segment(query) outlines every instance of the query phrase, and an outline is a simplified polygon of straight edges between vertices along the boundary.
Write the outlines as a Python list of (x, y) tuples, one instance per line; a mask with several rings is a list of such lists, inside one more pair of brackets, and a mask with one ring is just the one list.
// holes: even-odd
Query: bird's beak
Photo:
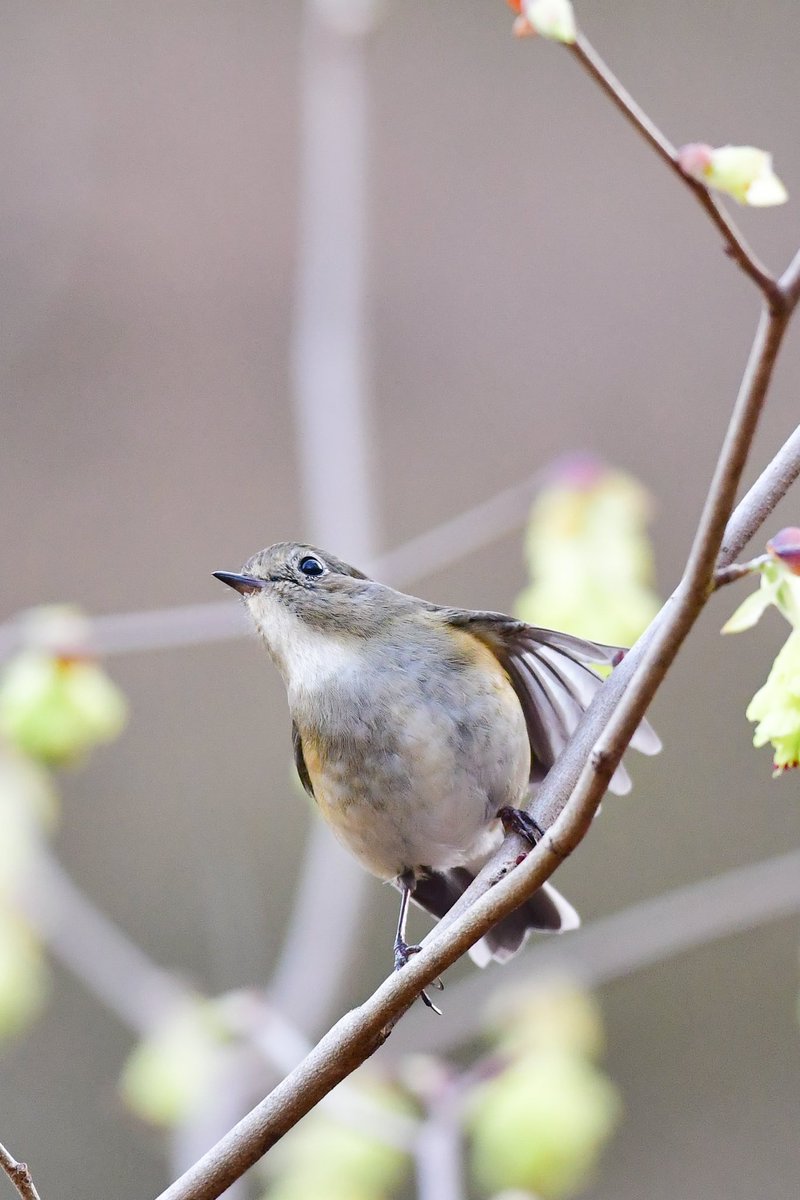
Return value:
[(244, 596), (252, 595), (266, 586), (265, 580), (241, 574), (222, 571), (213, 572), (214, 577), (231, 587)]

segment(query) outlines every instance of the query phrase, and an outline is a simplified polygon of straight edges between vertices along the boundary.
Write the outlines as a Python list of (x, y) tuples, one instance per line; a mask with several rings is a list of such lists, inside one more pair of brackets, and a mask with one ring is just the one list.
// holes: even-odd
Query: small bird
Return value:
[[(603, 681), (588, 664), (618, 662), (620, 650), (495, 613), (443, 607), (393, 590), (314, 546), (283, 542), (270, 546), (250, 558), (240, 573), (214, 572), (216, 577), (240, 593), (287, 688), (296, 768), (302, 783), (339, 839), (372, 874), (399, 887), (402, 902), (393, 949), (396, 970), (420, 949), (406, 942), (406, 921), (410, 898), (437, 918), (447, 912), (502, 841), (504, 830), (514, 829), (534, 844), (542, 833), (526, 810), (533, 792), (552, 766)], [(507, 960), (520, 948), (530, 930), (566, 931), (580, 924), (574, 908), (547, 883), (526, 902), (492, 928), (469, 952), (478, 965)], [(647, 754), (657, 753), (661, 742), (645, 721), (630, 744)], [(622, 765), (611, 780), (611, 790), (623, 794), (631, 785)]]

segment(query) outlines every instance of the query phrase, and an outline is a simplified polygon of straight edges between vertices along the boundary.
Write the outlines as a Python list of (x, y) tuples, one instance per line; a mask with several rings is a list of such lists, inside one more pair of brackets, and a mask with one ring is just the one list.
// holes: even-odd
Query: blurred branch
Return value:
[[(245, 1112), (264, 1084), (262, 1065), (253, 1055), (250, 1047), (245, 1045), (229, 1049), (224, 1065), (216, 1079), (214, 1089), (206, 1096), (203, 1104), (169, 1133), (169, 1171), (178, 1174), (194, 1161), (203, 1148), (218, 1137)], [(241, 1200), (249, 1194), (246, 1180), (239, 1179), (228, 1190), (227, 1200)]]
[(466, 1194), (463, 1177), (463, 1153), (460, 1111), (456, 1098), (447, 1094), (433, 1102), (427, 1113), (414, 1146), (414, 1155), (416, 1170), (417, 1200), (465, 1200)]
[[(376, 547), (376, 503), (370, 466), (368, 342), (366, 312), (368, 133), (369, 99), (365, 40), (379, 15), (376, 0), (354, 6), (350, 0), (305, 0), (302, 9), (301, 103), (298, 262), (291, 359), (301, 493), (312, 540), (324, 546), (337, 545), (356, 561), (370, 561)], [(318, 1031), (330, 1017), (352, 973), (359, 944), (354, 934), (363, 908), (368, 881), (322, 821), (312, 823), (293, 906), (270, 990), (278, 1009), (291, 1013), (296, 1024), (306, 1032)], [(308, 987), (307, 965), (311, 953), (318, 968), (318, 986)], [(319, 469), (326, 462), (335, 464), (334, 469)]]
[(756, 284), (770, 303), (782, 307), (787, 302), (778, 281), (759, 260), (729, 216), (705, 186), (684, 173), (678, 162), (676, 149), (630, 95), (583, 34), (579, 33), (575, 42), (568, 47), (582, 66), (629, 121), (690, 190), (723, 236), (727, 252)]
[(152, 962), (142, 950), (84, 895), (54, 856), (43, 846), (16, 899), (21, 911), (55, 957), (132, 1030), (144, 1035), (193, 995), (172, 975)]
[(494, 496), (421, 534), (379, 557), (370, 573), (395, 587), (402, 587), (450, 566), (522, 527), (528, 518), (532, 502), (542, 487), (573, 460), (573, 456), (567, 456), (531, 474), (528, 478), (501, 491)]
[[(404, 587), (430, 574), (442, 570), (523, 526), (536, 493), (558, 464), (534, 472), (528, 478), (379, 556), (367, 556), (359, 564), (372, 575), (396, 587)], [(89, 641), (95, 653), (108, 656), (144, 651), (187, 647), (242, 638), (252, 633), (242, 609), (228, 600), (218, 603), (199, 604), (100, 616), (89, 619)], [(9, 656), (21, 643), (21, 630), (16, 620), (12, 619), (0, 626), (0, 660)]]
[[(800, 851), (794, 851), (671, 891), (595, 921), (564, 938), (551, 938), (533, 945), (504, 968), (503, 986), (514, 985), (549, 975), (566, 974), (590, 989), (629, 975), (711, 941), (748, 930), (800, 911)], [(389, 1046), (392, 1058), (411, 1052), (443, 1053), (478, 1035), (483, 1027), (486, 1004), (498, 985), (494, 976), (483, 971), (457, 983), (447, 994), (447, 1022), (434, 1025), (427, 1013), (414, 1010), (396, 1031)]]
[(31, 1174), (26, 1163), (18, 1162), (1, 1143), (0, 1145), (0, 1166), (14, 1185), (22, 1200), (41, 1200), (32, 1178)]
[[(532, 473), (528, 478), (364, 564), (367, 571), (375, 577), (401, 589), (437, 571), (441, 571), (523, 526), (536, 493), (558, 467), (558, 463)], [(142, 651), (177, 648), (243, 638), (252, 632), (240, 608), (228, 601), (94, 617), (89, 620), (90, 642), (96, 653), (110, 656)], [(720, 557), (731, 563), (768, 517), (800, 473), (800, 429), (799, 425), (734, 511)], [(20, 643), (20, 629), (13, 619), (0, 626), (0, 660), (12, 653)]]
[[(333, 5), (304, 0), (301, 71), (301, 163), (296, 298), (291, 353), (301, 493), (313, 539), (342, 546), (342, 553), (365, 561), (374, 553), (376, 508), (370, 466), (368, 354), (365, 309), (367, 227), (366, 196), (368, 151), (367, 138), (368, 91), (365, 50), (369, 23), (353, 29), (330, 20)], [(335, 463), (335, 469), (319, 469), (324, 462)]]

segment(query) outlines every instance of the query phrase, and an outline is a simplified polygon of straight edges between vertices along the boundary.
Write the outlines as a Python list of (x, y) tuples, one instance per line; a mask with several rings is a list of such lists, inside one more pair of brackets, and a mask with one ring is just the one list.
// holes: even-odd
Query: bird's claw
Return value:
[(522, 809), (506, 806), (498, 811), (497, 815), (503, 825), (505, 832), (515, 832), (529, 842), (531, 846), (535, 846), (544, 836), (544, 832), (530, 814)]
[[(419, 953), (423, 947), (419, 945), (410, 945), (400, 940), (396, 940), (394, 948), (394, 967), (395, 971), (402, 969), (413, 955)], [(442, 1011), (432, 1000), (424, 989), (420, 994), (423, 1002), (427, 1007), (439, 1015), (442, 1015)], [(430, 985), (440, 991), (444, 991), (444, 986), (440, 978), (435, 978)]]

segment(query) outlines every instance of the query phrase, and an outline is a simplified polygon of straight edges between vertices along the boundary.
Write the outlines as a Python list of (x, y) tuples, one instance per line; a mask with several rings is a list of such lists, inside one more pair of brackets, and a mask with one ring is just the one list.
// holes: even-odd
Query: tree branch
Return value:
[(729, 566), (717, 568), (714, 575), (714, 588), (716, 589), (744, 578), (756, 571), (769, 560), (769, 554), (762, 554), (751, 560), (743, 563), (733, 563)]
[(22, 1200), (42, 1200), (35, 1186), (27, 1164), (16, 1160), (2, 1144), (0, 1144), (0, 1166), (14, 1185)]
[(724, 570), (731, 566), (748, 543), (769, 516), (800, 474), (800, 426), (798, 426), (762, 473), (736, 508), (727, 526), (720, 553), (718, 569)]
[(579, 33), (574, 44), (568, 46), (580, 64), (634, 127), (693, 194), (722, 235), (726, 246), (726, 251), (742, 270), (753, 280), (770, 303), (777, 307), (784, 307), (785, 297), (778, 281), (760, 261), (726, 212), (705, 186), (684, 173), (679, 164), (675, 148), (627, 91), (583, 34)]

